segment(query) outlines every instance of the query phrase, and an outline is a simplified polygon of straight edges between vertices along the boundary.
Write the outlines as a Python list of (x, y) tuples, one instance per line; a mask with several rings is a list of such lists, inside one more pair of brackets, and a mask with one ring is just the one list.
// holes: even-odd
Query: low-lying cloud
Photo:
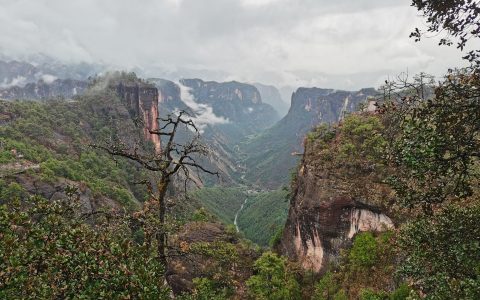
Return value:
[(22, 76), (18, 76), (14, 78), (10, 80), (9, 81), (6, 77), (0, 84), (0, 88), (8, 88), (14, 86), (24, 86), (27, 82), (27, 78)]
[(50, 84), (54, 82), (57, 78), (56, 76), (48, 74), (44, 74), (40, 76), (40, 79), (44, 82), (48, 84)]
[(177, 83), (180, 88), (180, 92), (181, 100), (196, 114), (190, 118), (196, 125), (202, 133), (207, 125), (211, 125), (224, 124), (229, 123), (229, 120), (223, 117), (215, 115), (212, 107), (206, 104), (199, 103), (195, 101), (194, 97), (191, 93), (190, 88), (185, 86), (180, 83)]

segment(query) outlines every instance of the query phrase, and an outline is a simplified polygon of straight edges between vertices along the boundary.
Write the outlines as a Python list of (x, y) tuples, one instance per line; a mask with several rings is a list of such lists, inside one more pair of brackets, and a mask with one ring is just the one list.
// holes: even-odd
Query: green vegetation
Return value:
[(213, 280), (206, 278), (196, 278), (193, 280), (195, 287), (193, 294), (187, 294), (180, 297), (181, 300), (190, 300), (188, 299), (197, 300), (221, 300), (228, 299), (232, 296), (232, 292), (230, 288), (226, 288), (222, 286), (217, 282)]
[(288, 190), (278, 190), (267, 192), (261, 192), (248, 198), (248, 200), (243, 209), (240, 213), (237, 221), (242, 233), (249, 239), (261, 246), (268, 246), (271, 239), (282, 230), (287, 218), (289, 202), (287, 197), (289, 196)]
[[(330, 266), (330, 270), (317, 284), (315, 294), (316, 299), (334, 299), (338, 293), (343, 291), (349, 298), (370, 299), (398, 299), (417, 298), (420, 294), (426, 299), (476, 299), (480, 297), (479, 269), (480, 263), (480, 233), (475, 223), (480, 218), (479, 201), (480, 157), (478, 152), (480, 138), (480, 104), (478, 95), (479, 77), (473, 70), (451, 71), (439, 86), (433, 86), (426, 76), (422, 74), (412, 83), (391, 83), (387, 86), (386, 99), (380, 115), (353, 115), (346, 118), (343, 123), (332, 127), (321, 126), (309, 135), (307, 149), (312, 157), (317, 155), (318, 167), (336, 173), (335, 184), (339, 185), (343, 176), (348, 178), (350, 195), (355, 195), (362, 187), (349, 179), (358, 178), (365, 182), (366, 173), (370, 181), (379, 182), (377, 186), (387, 197), (377, 197), (374, 184), (368, 188), (369, 201), (384, 207), (401, 222), (395, 234), (387, 233), (377, 236), (370, 233), (361, 233), (356, 236), (350, 249), (344, 254), (340, 264)], [(385, 182), (392, 190), (386, 189)], [(368, 195), (362, 192), (357, 195)]]
[(291, 155), (293, 149), (292, 144), (298, 142), (298, 137), (294, 135), (301, 130), (300, 129), (304, 130), (301, 124), (286, 124), (283, 122), (279, 122), (272, 127), (257, 135), (250, 136), (240, 145), (241, 153), (245, 158), (245, 163), (247, 167), (245, 178), (249, 179), (251, 184), (261, 184), (262, 187), (273, 189), (277, 188), (281, 185), (289, 183), (289, 174), (279, 170), (288, 170), (296, 167), (299, 158)]
[(316, 285), (315, 288), (313, 299), (318, 300), (324, 300), (333, 299), (340, 289), (339, 285), (336, 281), (333, 274), (330, 272), (326, 272), (322, 277)]
[(309, 134), (307, 140), (313, 150), (319, 152), (316, 156), (323, 158), (320, 162), (322, 166), (328, 169), (336, 169), (340, 168), (344, 172), (348, 172), (349, 175), (358, 174), (368, 174), (372, 163), (374, 163), (381, 167), (381, 161), (384, 151), (385, 140), (382, 134), (383, 130), (383, 125), (381, 121), (377, 116), (366, 114), (351, 114), (345, 118), (342, 122), (335, 126), (320, 125)]
[[(448, 200), (460, 200), (472, 196), (475, 180), (478, 176), (479, 163), (480, 133), (480, 99), (477, 94), (480, 86), (480, 78), (475, 71), (463, 70), (450, 72), (439, 86), (434, 88), (434, 94), (431, 98), (425, 99), (423, 91), (433, 88), (425, 82), (425, 76), (419, 76), (411, 85), (402, 83), (400, 87), (394, 86), (385, 87), (390, 94), (409, 93), (408, 103), (395, 103), (395, 99), (387, 98), (387, 112), (384, 117), (389, 123), (387, 130), (389, 141), (387, 152), (390, 163), (399, 171), (390, 177), (390, 183), (398, 195), (399, 202), (403, 205), (410, 208), (421, 208), (426, 213), (431, 214), (433, 209)], [(411, 89), (412, 84), (420, 92), (412, 93)]]
[[(4, 165), (0, 167), (0, 176), (9, 176), (15, 174), (17, 170), (6, 163), (20, 163), (19, 171), (24, 165), (27, 170), (32, 164), (39, 164), (41, 168), (30, 170), (31, 175), (48, 184), (55, 184), (64, 179), (84, 183), (95, 194), (105, 196), (116, 201), (123, 206), (129, 209), (133, 209), (138, 206), (138, 202), (144, 200), (147, 192), (143, 186), (132, 184), (143, 177), (143, 173), (132, 164), (123, 160), (113, 161), (108, 155), (88, 148), (89, 143), (113, 138), (120, 133), (120, 128), (135, 128), (133, 121), (128, 118), (118, 116), (123, 114), (122, 105), (116, 96), (107, 90), (102, 90), (88, 93), (76, 99), (76, 103), (59, 100), (51, 100), (43, 103), (28, 101), (0, 102), (0, 113), (11, 114), (16, 117), (6, 125), (0, 127), (0, 161)], [(133, 135), (133, 130), (122, 130), (121, 134), (126, 138)], [(11, 181), (15, 179), (9, 177), (5, 179)], [(17, 155), (13, 155), (12, 150), (16, 151)], [(111, 118), (117, 118), (114, 123)]]
[(132, 232), (128, 225), (128, 218), (118, 215), (115, 222), (107, 222), (97, 218), (94, 225), (85, 224), (85, 216), (77, 213), (77, 203), (62, 201), (51, 202), (36, 196), (23, 201), (13, 198), (0, 206), (0, 271), (0, 299), (57, 299), (61, 298), (90, 299), (106, 298), (110, 299), (143, 298), (168, 299), (168, 290), (163, 287), (161, 277), (163, 267), (148, 248), (147, 243), (139, 244), (133, 241)]
[(238, 211), (246, 199), (248, 199), (242, 211), (239, 213), (237, 221), (240, 230), (247, 238), (261, 246), (268, 246), (271, 239), (276, 234), (282, 229), (287, 217), (289, 203), (288, 198), (289, 194), (287, 189), (283, 189), (266, 192), (260, 192), (256, 194), (249, 194), (245, 187), (205, 187), (188, 195), (199, 202), (210, 212), (225, 224), (233, 224), (236, 212)]
[[(313, 299), (323, 300), (334, 299), (343, 295), (347, 295), (351, 298), (370, 299), (405, 299), (409, 294), (411, 289), (407, 286), (403, 284), (399, 284), (393, 276), (397, 267), (396, 264), (397, 257), (395, 245), (395, 238), (392, 232), (386, 232), (376, 236), (369, 232), (356, 234), (352, 247), (343, 253), (340, 264), (336, 266), (331, 266), (330, 270), (319, 280), (315, 287)], [(393, 286), (398, 288), (394, 290), (388, 290)]]
[(254, 267), (257, 273), (257, 274), (250, 277), (247, 282), (248, 289), (250, 294), (254, 299), (285, 300), (301, 299), (301, 295), (299, 283), (291, 272), (287, 267), (286, 260), (271, 252), (266, 252), (255, 262)]
[[(92, 82), (99, 85), (72, 102), (57, 100), (44, 102), (0, 102), (0, 261), (0, 299), (32, 298), (47, 299), (168, 299), (170, 291), (164, 283), (167, 258), (173, 263), (176, 257), (201, 260), (198, 277), (193, 279), (192, 292), (181, 295), (178, 299), (225, 299), (236, 296), (257, 299), (390, 299), (480, 299), (480, 124), (480, 78), (478, 66), (450, 72), (438, 85), (422, 73), (414, 82), (386, 83), (381, 108), (375, 113), (357, 113), (349, 115), (339, 125), (321, 125), (307, 135), (305, 153), (329, 181), (325, 186), (354, 199), (388, 211), (398, 226), (394, 231), (381, 233), (360, 232), (320, 278), (268, 250), (260, 255), (232, 229), (231, 225), (240, 206), (248, 199), (238, 219), (238, 224), (245, 236), (262, 246), (278, 244), (288, 205), (288, 189), (249, 194), (244, 187), (209, 187), (190, 194), (205, 207), (194, 211), (195, 205), (173, 201), (179, 209), (191, 210), (192, 227), (212, 221), (211, 212), (230, 227), (206, 226), (200, 237), (210, 241), (196, 241), (193, 232), (180, 232), (179, 213), (157, 199), (146, 199), (147, 189), (134, 184), (150, 175), (134, 164), (121, 159), (116, 161), (106, 154), (85, 146), (94, 142), (107, 140), (116, 145), (137, 140), (139, 133), (127, 110), (113, 92), (100, 87), (106, 84), (107, 78), (97, 78)], [(289, 174), (276, 172), (279, 165), (294, 166), (288, 139), (295, 138), (299, 128), (309, 125), (284, 122), (249, 141), (240, 148), (251, 156), (245, 158), (247, 177), (270, 186), (288, 179)], [(468, 37), (478, 37), (478, 30), (465, 33), (466, 28), (478, 23), (476, 1), (441, 3), (413, 0), (413, 5), (428, 16), (429, 31), (437, 32), (445, 25), (447, 33), (461, 38), (458, 45), (463, 48)], [(90, 190), (92, 201), (108, 200), (127, 210), (121, 213), (107, 210), (85, 211), (84, 203), (75, 193), (77, 185)], [(59, 200), (48, 200), (32, 191), (44, 189), (51, 194), (61, 190), (67, 196)], [(117, 73), (111, 75), (129, 82), (145, 84), (133, 74)], [(470, 62), (478, 64), (478, 50), (467, 55)], [(168, 210), (167, 219), (158, 220), (160, 206)], [(213, 229), (219, 238), (212, 238), (207, 229)], [(166, 232), (179, 233), (167, 239)], [(165, 193), (169, 180), (164, 186), (158, 185)], [(417, 30), (412, 36), (420, 38), (421, 33)], [(185, 239), (175, 244), (183, 233)]]
[(353, 268), (368, 268), (373, 266), (377, 260), (378, 253), (378, 245), (376, 240), (372, 233), (368, 232), (359, 234), (355, 237), (354, 242), (349, 254), (349, 260)]
[(460, 207), (452, 206), (447, 208), (433, 219), (428, 217), (422, 217), (408, 224), (402, 229), (399, 242), (400, 249), (406, 256), (400, 268), (400, 274), (414, 281), (417, 288), (428, 295), (428, 299), (480, 299), (480, 229), (478, 222), (480, 215), (480, 206), (466, 207)]
[(225, 224), (233, 224), (235, 216), (235, 214), (247, 196), (243, 187), (205, 187), (195, 191), (188, 196), (195, 199), (201, 203), (207, 209), (217, 217)]

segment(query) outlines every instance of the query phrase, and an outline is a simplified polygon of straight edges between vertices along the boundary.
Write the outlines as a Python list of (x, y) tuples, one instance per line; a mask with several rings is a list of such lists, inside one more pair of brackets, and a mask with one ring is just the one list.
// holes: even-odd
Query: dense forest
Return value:
[[(285, 155), (287, 140), (278, 139), (286, 120), (255, 135), (246, 134), (239, 147), (211, 142), (227, 140), (218, 132), (198, 125), (192, 111), (173, 109), (164, 115), (157, 115), (167, 100), (156, 102), (160, 88), (132, 73), (114, 72), (90, 78), (85, 93), (68, 98), (57, 97), (40, 101), (0, 100), (0, 299), (365, 299), (480, 299), (480, 100), (480, 49), (464, 54), (468, 67), (448, 70), (442, 79), (422, 73), (412, 77), (403, 74), (394, 80), (386, 80), (374, 96), (361, 94), (364, 100), (355, 112), (331, 109), (333, 122), (319, 122), (303, 137), (302, 152)], [(445, 34), (439, 46), (456, 46), (462, 50), (480, 39), (480, 8), (477, 0), (427, 1), (413, 0), (412, 4), (425, 18), (427, 30), (414, 29), (410, 37), (420, 42), (429, 34)], [(225, 181), (212, 147), (229, 150), (232, 157), (241, 157), (230, 169), (238, 170)], [(298, 165), (288, 173), (279, 174), (279, 169), (296, 161)], [(268, 146), (268, 150), (248, 158), (249, 151)], [(259, 165), (244, 171), (246, 162)], [(265, 143), (262, 137), (274, 135), (270, 143)], [(289, 185), (281, 185), (288, 177)]]

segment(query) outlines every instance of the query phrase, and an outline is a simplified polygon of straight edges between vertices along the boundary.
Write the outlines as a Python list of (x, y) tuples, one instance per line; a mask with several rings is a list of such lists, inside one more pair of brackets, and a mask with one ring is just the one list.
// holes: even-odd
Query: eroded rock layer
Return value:
[(158, 106), (159, 94), (157, 88), (154, 87), (147, 84), (127, 84), (119, 83), (116, 87), (117, 93), (126, 104), (129, 110), (130, 114), (133, 118), (141, 118), (143, 122), (144, 126), (143, 130), (145, 139), (151, 141), (155, 147), (156, 152), (159, 153), (161, 149), (160, 139), (158, 135), (149, 133), (159, 129), (158, 120)]

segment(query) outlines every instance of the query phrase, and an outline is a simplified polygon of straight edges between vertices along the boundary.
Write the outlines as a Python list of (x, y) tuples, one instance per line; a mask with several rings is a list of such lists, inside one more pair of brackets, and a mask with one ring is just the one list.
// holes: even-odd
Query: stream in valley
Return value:
[(246, 204), (248, 200), (248, 196), (242, 204), (238, 211), (236, 212), (234, 220), (234, 224), (236, 228), (237, 233), (238, 232), (240, 231), (237, 223), (237, 219), (239, 214), (243, 209), (245, 204)]

